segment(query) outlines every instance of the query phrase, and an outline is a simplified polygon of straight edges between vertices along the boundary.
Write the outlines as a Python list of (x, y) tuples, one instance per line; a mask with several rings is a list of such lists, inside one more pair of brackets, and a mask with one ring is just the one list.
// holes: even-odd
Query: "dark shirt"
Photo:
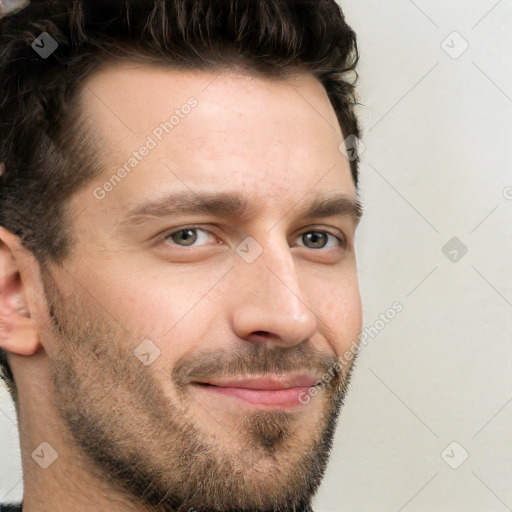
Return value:
[[(0, 502), (0, 512), (22, 512), (22, 504), (16, 504), (18, 505), (10, 504), (1, 504)], [(313, 512), (311, 508), (308, 508), (308, 509), (303, 512)]]
[[(11, 504), (1, 504), (0, 502), (0, 512), (22, 512), (22, 504), (15, 505)], [(314, 512), (310, 508), (303, 512)]]

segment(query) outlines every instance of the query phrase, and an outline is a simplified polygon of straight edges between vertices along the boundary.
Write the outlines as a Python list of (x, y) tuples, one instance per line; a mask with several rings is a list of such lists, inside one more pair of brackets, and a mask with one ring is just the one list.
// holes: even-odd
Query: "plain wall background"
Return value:
[[(512, 139), (512, 69), (509, 62), (512, 45), (512, 2), (508, 0), (460, 0), (448, 2), (419, 0), (342, 0), (347, 20), (357, 33), (361, 52), (359, 92), (366, 150), (362, 156), (360, 195), (366, 211), (357, 236), (358, 258), (365, 327), (370, 326), (398, 300), (404, 309), (371, 339), (361, 353), (340, 421), (331, 463), (315, 501), (317, 512), (440, 511), (504, 512), (512, 509), (512, 351), (512, 187), (512, 159), (509, 147)], [(21, 468), (14, 411), (5, 391), (0, 390), (0, 501), (19, 501), (22, 496)], [(442, 247), (455, 236), (454, 246)]]

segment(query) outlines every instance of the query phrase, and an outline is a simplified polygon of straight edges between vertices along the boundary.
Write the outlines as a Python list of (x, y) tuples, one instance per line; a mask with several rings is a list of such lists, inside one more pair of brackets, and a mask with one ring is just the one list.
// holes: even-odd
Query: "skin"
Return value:
[[(348, 161), (337, 148), (344, 138), (327, 95), (317, 80), (305, 74), (274, 81), (237, 71), (187, 72), (127, 63), (112, 65), (88, 78), (80, 98), (85, 122), (94, 139), (105, 172), (71, 198), (67, 209), (75, 242), (72, 253), (62, 266), (49, 264), (47, 274), (13, 234), (0, 227), (1, 347), (7, 351), (18, 389), (18, 412), (24, 479), (24, 511), (139, 510), (189, 510), (270, 509), (277, 504), (281, 511), (306, 506), (320, 481), (352, 364), (348, 364), (307, 404), (291, 408), (256, 405), (191, 384), (189, 375), (230, 376), (307, 372), (319, 379), (344, 353), (362, 330), (362, 315), (354, 244), (357, 223), (351, 216), (307, 219), (298, 216), (299, 207), (322, 194), (336, 192), (357, 199)], [(134, 224), (121, 224), (129, 209), (168, 192), (245, 192), (252, 212), (248, 217), (225, 218), (207, 213), (149, 218)], [(192, 96), (198, 103), (102, 200), (94, 195), (156, 128)], [(45, 441), (59, 454), (57, 460), (45, 470), (35, 463), (31, 453)], [(143, 365), (133, 351), (146, 338), (160, 351), (153, 364)], [(235, 250), (248, 236), (256, 240), (263, 252), (249, 264)], [(200, 227), (191, 246), (160, 236), (190, 225)], [(332, 235), (316, 247), (301, 235), (321, 230), (344, 236), (347, 247), (340, 246)], [(135, 486), (135, 468), (142, 484), (151, 483), (157, 489), (144, 500)], [(157, 492), (167, 489), (180, 503)], [(117, 467), (108, 456), (118, 454)]]

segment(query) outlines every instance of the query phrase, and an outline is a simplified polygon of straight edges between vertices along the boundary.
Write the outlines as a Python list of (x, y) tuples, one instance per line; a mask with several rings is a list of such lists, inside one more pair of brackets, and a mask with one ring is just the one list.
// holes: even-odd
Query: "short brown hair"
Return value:
[[(61, 263), (72, 247), (72, 238), (64, 211), (65, 201), (82, 186), (96, 177), (100, 170), (95, 162), (93, 149), (82, 129), (76, 102), (81, 84), (90, 73), (113, 60), (139, 60), (167, 65), (179, 69), (216, 69), (236, 64), (268, 77), (280, 77), (293, 70), (312, 73), (323, 85), (335, 111), (344, 136), (360, 137), (360, 130), (354, 107), (358, 104), (355, 93), (356, 67), (359, 57), (355, 32), (346, 24), (342, 10), (335, 0), (33, 0), (27, 8), (0, 21), (0, 162), (5, 162), (5, 173), (0, 178), (0, 225), (17, 235), (43, 266), (50, 262)], [(42, 58), (31, 45), (45, 31), (59, 44), (57, 48), (48, 58)], [(0, 371), (12, 394), (15, 390), (13, 378), (4, 353), (0, 350)], [(358, 158), (350, 161), (353, 182), (358, 185)]]

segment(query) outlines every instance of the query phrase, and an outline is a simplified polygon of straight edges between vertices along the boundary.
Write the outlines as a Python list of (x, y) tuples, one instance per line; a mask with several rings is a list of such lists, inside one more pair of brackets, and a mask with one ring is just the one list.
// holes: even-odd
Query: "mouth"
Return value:
[(191, 382), (196, 388), (205, 393), (238, 401), (250, 406), (258, 406), (264, 408), (272, 408), (291, 409), (303, 407), (310, 401), (305, 399), (309, 389), (317, 383), (320, 379), (304, 374), (282, 376), (270, 375), (256, 377), (240, 376), (235, 378), (223, 379), (199, 380)]

